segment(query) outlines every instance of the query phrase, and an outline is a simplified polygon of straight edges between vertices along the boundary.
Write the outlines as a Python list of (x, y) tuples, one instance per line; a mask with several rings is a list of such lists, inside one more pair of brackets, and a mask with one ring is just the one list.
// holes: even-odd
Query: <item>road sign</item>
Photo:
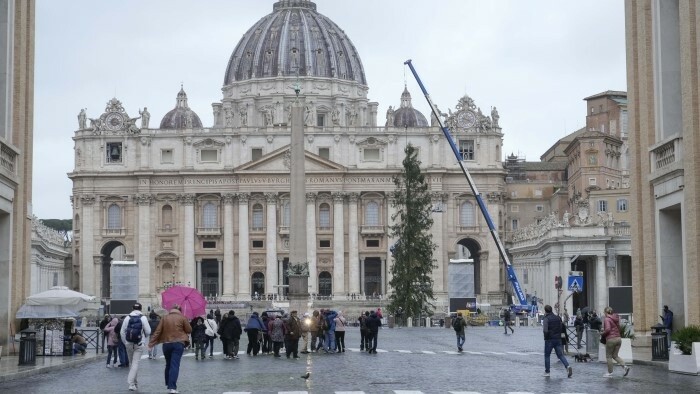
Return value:
[(581, 292), (583, 289), (584, 280), (583, 276), (569, 276), (568, 279), (568, 290), (570, 291), (577, 292)]

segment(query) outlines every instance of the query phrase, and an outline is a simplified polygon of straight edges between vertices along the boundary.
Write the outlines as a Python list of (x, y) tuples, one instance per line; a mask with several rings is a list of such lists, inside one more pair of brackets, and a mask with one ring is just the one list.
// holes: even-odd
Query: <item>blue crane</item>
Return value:
[(410, 59), (403, 63), (408, 66), (421, 89), (442, 131), (452, 150), (472, 192), (476, 199), (480, 210), (488, 225), (489, 230), (496, 245), (499, 253), (505, 264), (508, 279), (512, 285), (520, 305), (513, 308), (517, 311), (522, 310), (529, 310), (529, 306), (526, 297), (518, 280), (515, 272), (491, 218), (479, 192), (470, 174), (463, 164), (462, 156), (459, 151), (447, 127), (443, 124), (438, 111), (415, 69)]

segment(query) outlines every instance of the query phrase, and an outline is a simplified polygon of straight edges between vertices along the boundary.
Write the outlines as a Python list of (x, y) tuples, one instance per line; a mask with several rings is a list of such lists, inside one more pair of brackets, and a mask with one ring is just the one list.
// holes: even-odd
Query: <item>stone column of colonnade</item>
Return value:
[[(433, 252), (433, 257), (435, 260), (436, 267), (432, 272), (432, 278), (434, 282), (433, 290), (436, 295), (439, 295), (445, 291), (447, 276), (445, 268), (448, 262), (444, 252), (443, 241), (443, 216), (445, 213), (441, 212), (433, 212), (432, 216), (433, 220), (433, 225), (431, 229), (432, 238), (437, 248)], [(432, 201), (434, 205), (436, 204), (441, 207), (447, 197), (447, 193), (441, 193), (437, 192), (432, 194)]]
[(230, 297), (234, 295), (234, 255), (233, 240), (234, 236), (233, 225), (234, 220), (233, 215), (234, 194), (223, 194), (224, 214), (223, 243), (224, 251), (223, 264), (220, 264), (223, 272), (219, 272), (219, 278), (223, 277), (223, 282), (222, 297)]
[(95, 196), (81, 196), (80, 201), (82, 226), (81, 230), (82, 246), (81, 250), (80, 291), (89, 295), (101, 295), (101, 289), (96, 286), (102, 276), (100, 270), (96, 276), (94, 256), (94, 229), (99, 227), (94, 222)]
[(596, 258), (596, 283), (595, 290), (596, 288), (595, 301), (596, 309), (599, 316), (602, 316), (604, 308), (606, 307), (608, 302), (607, 297), (606, 265), (606, 255), (597, 255)]
[(345, 276), (344, 271), (344, 251), (344, 205), (345, 193), (337, 192), (332, 194), (334, 203), (333, 214), (333, 250), (333, 295), (341, 295), (345, 294), (344, 283)]
[[(249, 194), (244, 193), (237, 194), (239, 214), (238, 216), (239, 230), (238, 263), (238, 299), (246, 300), (251, 296), (250, 281), (251, 283), (249, 252)], [(266, 288), (265, 292), (272, 292), (271, 288)]]
[(151, 230), (152, 226), (151, 215), (152, 204), (154, 200), (153, 196), (149, 194), (138, 194), (135, 199), (138, 209), (138, 255), (137, 260), (139, 276), (139, 298), (148, 297), (155, 288), (151, 286), (151, 274), (153, 265), (151, 262)]
[(393, 277), (391, 272), (391, 268), (394, 264), (394, 260), (390, 249), (398, 240), (394, 237), (390, 236), (391, 232), (391, 227), (396, 224), (396, 220), (391, 219), (396, 214), (395, 201), (392, 195), (387, 201), (387, 239), (386, 262), (385, 266), (386, 268), (386, 272), (381, 274), (386, 275), (385, 284), (386, 282), (386, 294), (390, 294), (393, 293), (393, 289), (391, 288), (390, 283)]
[(317, 252), (316, 245), (317, 241), (316, 220), (316, 202), (317, 194), (312, 192), (306, 193), (307, 213), (306, 230), (307, 240), (307, 257), (309, 264), (309, 279), (308, 283), (309, 287), (309, 293), (318, 293), (318, 289), (317, 284), (318, 280), (317, 263)]
[(185, 194), (180, 196), (180, 201), (183, 207), (184, 211), (184, 255), (182, 271), (183, 277), (183, 283), (192, 287), (196, 287), (195, 278), (195, 269), (194, 238), (196, 229), (195, 228), (194, 212), (195, 194)]
[(277, 210), (277, 197), (276, 193), (265, 193), (267, 203), (266, 216), (267, 219), (266, 224), (266, 292), (271, 293), (278, 293), (278, 288), (274, 286), (279, 284), (278, 279), (277, 242), (276, 244), (277, 236), (276, 214)]
[(348, 217), (349, 222), (348, 227), (348, 241), (349, 281), (349, 286), (348, 293), (360, 294), (359, 250), (358, 235), (359, 231), (358, 224), (358, 205), (359, 193), (348, 193), (349, 208)]

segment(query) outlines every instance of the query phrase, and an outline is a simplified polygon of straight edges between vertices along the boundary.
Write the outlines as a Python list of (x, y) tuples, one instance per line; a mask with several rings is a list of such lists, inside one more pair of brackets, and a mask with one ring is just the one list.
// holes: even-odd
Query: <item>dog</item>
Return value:
[(574, 357), (576, 362), (587, 362), (592, 359), (590, 355), (591, 354), (586, 353), (582, 354), (578, 353), (580, 354), (575, 354)]

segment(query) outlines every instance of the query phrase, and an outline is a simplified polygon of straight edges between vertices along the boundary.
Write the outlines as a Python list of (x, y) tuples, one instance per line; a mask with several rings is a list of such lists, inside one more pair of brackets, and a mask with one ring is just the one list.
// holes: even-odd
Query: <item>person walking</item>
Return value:
[(175, 304), (168, 314), (162, 318), (160, 323), (155, 332), (151, 337), (148, 345), (149, 349), (162, 342), (162, 349), (166, 362), (164, 375), (165, 377), (165, 383), (170, 394), (179, 393), (177, 389), (177, 381), (179, 374), (180, 363), (185, 347), (189, 346), (189, 335), (192, 331), (191, 325), (182, 313), (179, 305)]
[[(160, 322), (160, 318), (159, 316), (155, 311), (151, 311), (149, 315), (149, 320), (148, 318), (149, 325), (151, 329), (151, 332), (154, 332)], [(148, 358), (153, 360), (157, 359), (158, 351), (158, 347), (156, 346), (157, 347), (153, 347), (153, 349), (149, 349), (148, 353)]]
[[(103, 329), (106, 335), (107, 348), (108, 352), (106, 363), (106, 368), (116, 368), (117, 366), (118, 340), (118, 336), (116, 330), (119, 320), (115, 316)], [(110, 366), (110, 360), (113, 360), (111, 364)]]
[(374, 311), (372, 311), (369, 316), (366, 323), (368, 332), (368, 345), (367, 347), (368, 353), (373, 354), (371, 353), (377, 354), (376, 350), (378, 338), (378, 332), (381, 325), (381, 321)]
[(340, 311), (335, 319), (335, 336), (336, 348), (335, 348), (337, 352), (345, 352), (345, 343), (346, 319), (342, 315), (342, 311)]
[(667, 344), (669, 351), (671, 346), (671, 337), (673, 325), (673, 312), (669, 309), (668, 305), (664, 305), (663, 310), (663, 314), (664, 315), (660, 316), (663, 322), (667, 336), (667, 340), (666, 344)]
[(553, 348), (558, 358), (567, 370), (567, 375), (570, 379), (572, 377), (573, 371), (562, 351), (561, 336), (561, 330), (563, 323), (560, 317), (552, 313), (552, 307), (549, 305), (545, 305), (545, 315), (542, 321), (543, 330), (545, 345), (544, 357), (545, 363), (545, 370), (544, 377), (550, 377), (550, 358)]
[(115, 332), (117, 333), (117, 349), (119, 362), (118, 367), (123, 368), (121, 367), (128, 368), (129, 366), (129, 361), (126, 350), (125, 341), (123, 337), (122, 339), (121, 333), (121, 329), (127, 316), (122, 316), (119, 320), (118, 324), (115, 328)]
[(218, 326), (215, 319), (214, 319), (213, 311), (207, 315), (207, 319), (204, 322), (205, 328), (205, 333), (207, 337), (207, 342), (204, 350), (206, 354), (207, 348), (209, 351), (209, 358), (213, 358), (214, 343), (217, 336)]
[(456, 334), (457, 340), (457, 347), (459, 352), (463, 352), (463, 346), (465, 342), (465, 329), (467, 325), (465, 320), (463, 317), (462, 312), (458, 312), (456, 318), (452, 324)]
[(228, 313), (228, 317), (229, 321), (226, 328), (226, 331), (229, 338), (228, 343), (228, 353), (231, 359), (238, 359), (240, 337), (242, 333), (242, 329), (240, 321), (236, 315), (234, 310), (230, 310)]
[(286, 357), (289, 359), (291, 355), (295, 359), (299, 359), (298, 352), (298, 347), (299, 339), (301, 335), (301, 323), (297, 315), (297, 310), (292, 310), (288, 318), (284, 322), (285, 334), (284, 338), (285, 348)]
[(259, 316), (257, 311), (250, 316), (247, 322), (246, 326), (244, 330), (246, 332), (248, 339), (248, 343), (246, 351), (246, 354), (256, 356), (260, 350), (261, 339), (268, 331), (268, 327), (264, 325), (263, 321)]
[(204, 324), (204, 319), (201, 317), (197, 317), (190, 322), (192, 329), (192, 333), (191, 337), (195, 347), (195, 360), (199, 361), (200, 355), (203, 361), (206, 357), (205, 347), (207, 340), (205, 330), (206, 332), (206, 328)]
[(218, 325), (218, 329), (217, 333), (222, 343), (222, 352), (224, 356), (224, 359), (231, 359), (232, 355), (229, 352), (229, 336), (227, 331), (229, 322), (229, 317), (228, 313), (224, 313), (220, 322)]
[(577, 349), (581, 349), (581, 342), (583, 333), (585, 328), (582, 316), (580, 312), (576, 315), (574, 322), (575, 332), (576, 330)]
[(269, 323), (268, 330), (271, 340), (272, 341), (274, 357), (278, 358), (281, 357), (280, 352), (284, 339), (285, 332), (283, 320), (277, 315), (275, 315)]
[(151, 329), (147, 319), (142, 313), (142, 305), (139, 303), (135, 303), (132, 308), (133, 310), (124, 321), (121, 328), (120, 335), (125, 345), (130, 366), (129, 373), (127, 379), (130, 391), (136, 391), (138, 388), (138, 366), (146, 344), (147, 344), (151, 333)]
[[(262, 354), (270, 354), (272, 350), (272, 344), (269, 335), (266, 328), (267, 328), (271, 319), (268, 316), (267, 312), (263, 312), (260, 317), (262, 324), (265, 329), (262, 333), (262, 341), (257, 341), (261, 343), (261, 350)], [(260, 338), (260, 335), (257, 336)]]
[(514, 333), (514, 330), (511, 325), (511, 312), (509, 308), (504, 308), (503, 312), (504, 322), (504, 334), (507, 335), (508, 333), (508, 329), (510, 329), (512, 334)]
[(621, 339), (619, 321), (619, 316), (613, 312), (612, 308), (608, 306), (604, 310), (603, 332), (601, 334), (601, 342), (605, 344), (607, 367), (607, 372), (603, 376), (608, 378), (613, 376), (613, 359), (624, 369), (624, 376), (629, 375), (630, 367), (625, 364), (624, 360), (620, 358), (618, 354), (621, 346)]

